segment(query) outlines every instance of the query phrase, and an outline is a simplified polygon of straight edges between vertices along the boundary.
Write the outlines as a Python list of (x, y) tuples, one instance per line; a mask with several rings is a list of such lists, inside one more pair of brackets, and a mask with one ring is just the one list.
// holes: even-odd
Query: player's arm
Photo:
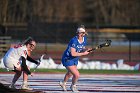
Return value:
[(21, 55), (22, 63), (21, 65), (24, 72), (25, 71), (29, 76), (31, 73), (26, 64), (26, 59), (22, 56)]
[(90, 53), (88, 51), (80, 52), (81, 53), (77, 52), (76, 53), (76, 49), (72, 47), (71, 48), (71, 55), (75, 57), (80, 56), (86, 55)]
[(38, 65), (40, 63), (38, 62), (30, 57), (30, 56), (27, 55), (27, 60)]

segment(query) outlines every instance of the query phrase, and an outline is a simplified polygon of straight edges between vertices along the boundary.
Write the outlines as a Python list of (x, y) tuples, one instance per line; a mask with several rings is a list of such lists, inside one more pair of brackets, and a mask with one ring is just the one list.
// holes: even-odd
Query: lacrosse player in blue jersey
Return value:
[(67, 92), (66, 85), (66, 84), (68, 80), (71, 76), (73, 76), (72, 79), (72, 83), (70, 87), (70, 89), (74, 92), (78, 92), (78, 89), (76, 88), (76, 84), (80, 75), (78, 69), (77, 70), (78, 61), (80, 56), (87, 55), (90, 53), (87, 51), (91, 49), (86, 49), (85, 47), (87, 43), (87, 37), (86, 39), (87, 31), (86, 33), (85, 28), (82, 24), (81, 26), (77, 28), (77, 32), (76, 33), (77, 35), (71, 39), (68, 45), (66, 50), (64, 52), (62, 57), (62, 61), (63, 67), (64, 65), (67, 70), (67, 73), (65, 75), (64, 80), (59, 82), (59, 84), (65, 92), (66, 90)]

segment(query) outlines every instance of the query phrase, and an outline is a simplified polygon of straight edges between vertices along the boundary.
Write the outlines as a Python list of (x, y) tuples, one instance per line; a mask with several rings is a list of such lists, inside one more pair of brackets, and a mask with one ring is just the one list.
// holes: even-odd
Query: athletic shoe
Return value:
[(9, 88), (13, 89), (17, 89), (16, 88), (15, 86), (11, 84), (9, 87)]
[(23, 85), (22, 84), (21, 89), (32, 90), (34, 89), (32, 88), (31, 88), (27, 85)]
[(61, 80), (59, 83), (59, 84), (65, 92), (66, 91), (67, 91), (66, 87), (66, 83), (65, 85)]
[(73, 92), (79, 92), (76, 86), (77, 85), (71, 85), (70, 88)]

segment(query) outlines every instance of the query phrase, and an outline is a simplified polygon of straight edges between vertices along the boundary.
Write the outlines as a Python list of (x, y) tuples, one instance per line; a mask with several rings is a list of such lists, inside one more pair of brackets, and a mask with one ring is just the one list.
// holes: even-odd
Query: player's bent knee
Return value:
[(79, 74), (74, 74), (74, 77), (78, 79), (80, 76)]

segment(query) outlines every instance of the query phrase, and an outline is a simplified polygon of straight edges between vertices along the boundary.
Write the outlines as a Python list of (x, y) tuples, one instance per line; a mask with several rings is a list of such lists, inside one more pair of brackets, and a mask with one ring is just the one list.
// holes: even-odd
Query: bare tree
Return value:
[(99, 24), (118, 25), (139, 25), (140, 23), (140, 11), (139, 13), (140, 5), (140, 0), (0, 0), (0, 23), (2, 24), (6, 22), (27, 22), (30, 20), (28, 19), (38, 20), (42, 22), (70, 22), (68, 21), (75, 22), (85, 22), (95, 24)]

